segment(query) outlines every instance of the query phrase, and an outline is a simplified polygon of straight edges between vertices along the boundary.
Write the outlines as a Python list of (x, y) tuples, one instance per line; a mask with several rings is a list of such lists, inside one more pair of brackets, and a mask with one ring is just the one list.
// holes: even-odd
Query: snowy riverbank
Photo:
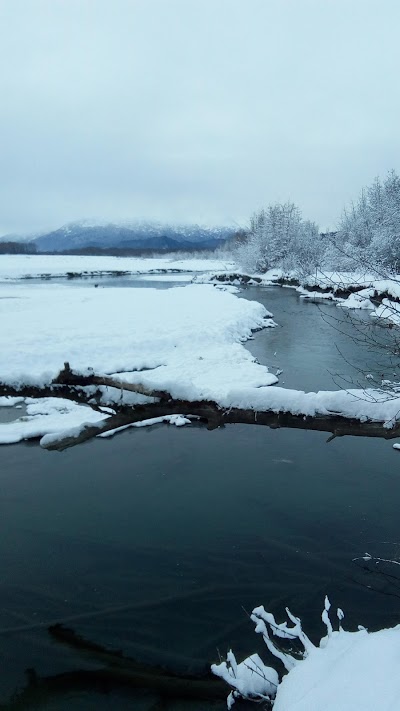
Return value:
[(132, 275), (157, 273), (202, 272), (212, 270), (230, 270), (235, 266), (228, 260), (220, 260), (204, 258), (196, 258), (182, 259), (170, 254), (154, 257), (129, 257), (68, 255), (0, 255), (0, 282), (6, 282), (32, 278), (50, 279), (55, 278), (69, 278), (81, 276), (96, 277), (126, 274)]
[[(67, 360), (75, 371), (87, 373), (89, 367), (97, 373), (115, 374), (125, 380), (142, 383), (150, 389), (165, 389), (178, 398), (229, 400), (229, 392), (244, 385), (254, 389), (276, 383), (277, 379), (266, 367), (259, 365), (242, 344), (256, 329), (275, 326), (271, 315), (260, 303), (239, 299), (231, 293), (208, 286), (191, 285), (162, 291), (153, 289), (92, 289), (47, 283), (42, 285), (29, 284), (0, 287), (0, 328), (2, 335), (2, 347), (0, 353), (0, 381), (17, 387), (28, 384), (39, 386), (48, 386)], [(100, 418), (99, 414), (79, 405), (61, 405), (50, 398), (32, 412), (32, 401), (28, 402), (28, 413), (21, 422), (0, 424), (0, 438), (3, 443), (56, 431)], [(43, 415), (37, 428), (39, 414)], [(65, 424), (61, 423), (64, 410)]]
[(238, 286), (263, 286), (267, 287), (277, 285), (295, 289), (301, 298), (315, 302), (328, 300), (334, 302), (338, 306), (348, 310), (366, 309), (370, 311), (371, 317), (379, 320), (383, 323), (400, 325), (400, 275), (395, 275), (390, 278), (382, 278), (371, 273), (349, 272), (317, 271), (314, 275), (300, 277), (296, 272), (285, 272), (280, 269), (271, 269), (266, 272), (249, 274), (237, 267), (233, 270), (219, 270), (194, 276), (193, 281), (197, 283), (223, 283)]
[[(273, 614), (266, 611), (263, 606), (254, 609), (251, 615), (257, 633), (261, 634), (268, 649), (274, 657), (282, 663), (287, 672), (280, 680), (274, 667), (266, 667), (259, 655), (252, 655), (238, 664), (232, 650), (227, 657), (227, 661), (212, 665), (212, 671), (227, 682), (232, 689), (227, 701), (228, 709), (232, 708), (236, 699), (243, 698), (258, 701), (273, 699), (273, 711), (350, 711), (393, 711), (399, 707), (400, 687), (400, 657), (398, 652), (400, 640), (400, 626), (369, 633), (366, 628), (360, 626), (358, 631), (350, 632), (343, 629), (344, 612), (339, 608), (336, 613), (338, 630), (334, 630), (329, 614), (330, 602), (326, 597), (322, 617), (327, 633), (320, 641), (318, 646), (314, 645), (303, 630), (300, 619), (287, 610), (289, 622), (277, 623)], [(301, 645), (303, 650), (294, 654), (284, 650), (284, 641), (292, 648)], [(279, 644), (275, 643), (274, 638), (279, 638)]]

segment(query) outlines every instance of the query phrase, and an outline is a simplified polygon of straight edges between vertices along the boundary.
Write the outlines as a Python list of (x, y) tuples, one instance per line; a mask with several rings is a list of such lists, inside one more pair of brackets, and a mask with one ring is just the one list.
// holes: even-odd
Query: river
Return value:
[[(324, 433), (234, 425), (210, 432), (199, 426), (179, 428), (162, 426), (127, 431), (110, 440), (95, 440), (62, 453), (43, 451), (36, 442), (0, 447), (0, 702), (5, 703), (14, 691), (24, 685), (24, 670), (31, 666), (42, 676), (94, 665), (50, 639), (43, 623), (62, 620), (89, 639), (122, 651), (138, 660), (180, 671), (200, 671), (232, 647), (239, 656), (265, 651), (246, 613), (261, 603), (283, 620), (285, 605), (302, 618), (306, 630), (317, 640), (324, 631), (320, 616), (325, 594), (346, 612), (345, 626), (352, 630), (360, 623), (373, 630), (400, 622), (399, 588), (385, 577), (363, 571), (353, 559), (367, 552), (384, 557), (396, 555), (400, 541), (398, 519), (400, 496), (400, 460), (389, 442), (356, 437), (338, 438), (328, 444)], [(241, 296), (262, 301), (274, 314), (278, 327), (257, 333), (247, 346), (259, 361), (283, 370), (279, 380), (286, 386), (309, 390), (337, 388), (337, 376), (359, 379), (358, 368), (373, 371), (377, 356), (326, 321), (340, 311), (333, 305), (305, 304), (292, 289), (251, 287)], [(104, 708), (149, 710), (160, 708), (151, 692), (99, 694), (73, 691), (55, 700), (44, 695), (42, 703), (17, 708), (100, 710)], [(171, 701), (161, 708), (193, 710), (223, 709), (226, 705)], [(155, 282), (141, 282), (142, 286), (156, 286)]]

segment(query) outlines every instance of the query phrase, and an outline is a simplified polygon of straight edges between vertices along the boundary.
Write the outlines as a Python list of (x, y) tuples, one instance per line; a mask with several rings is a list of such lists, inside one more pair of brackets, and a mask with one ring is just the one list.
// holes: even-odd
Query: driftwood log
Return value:
[[(74, 372), (66, 362), (64, 368), (50, 384), (44, 387), (36, 387), (31, 385), (13, 386), (0, 382), (0, 396), (47, 397), (61, 397), (83, 404), (89, 404), (101, 412), (100, 405), (104, 386), (144, 395), (153, 399), (146, 403), (138, 405), (127, 405), (121, 401), (112, 403), (113, 414), (105, 420), (89, 424), (83, 427), (79, 434), (62, 433), (57, 440), (49, 443), (46, 448), (60, 451), (88, 440), (102, 433), (152, 418), (157, 418), (177, 414), (196, 418), (211, 430), (230, 424), (246, 424), (267, 426), (271, 428), (292, 428), (318, 431), (330, 433), (329, 441), (336, 437), (345, 436), (362, 436), (392, 439), (400, 436), (400, 424), (391, 428), (385, 428), (383, 422), (365, 421), (345, 417), (334, 413), (314, 416), (297, 415), (288, 412), (258, 411), (251, 409), (223, 408), (213, 401), (189, 401), (172, 398), (168, 392), (149, 389), (143, 385), (126, 382), (112, 377), (93, 374), (84, 375)], [(89, 393), (86, 389), (91, 386)]]

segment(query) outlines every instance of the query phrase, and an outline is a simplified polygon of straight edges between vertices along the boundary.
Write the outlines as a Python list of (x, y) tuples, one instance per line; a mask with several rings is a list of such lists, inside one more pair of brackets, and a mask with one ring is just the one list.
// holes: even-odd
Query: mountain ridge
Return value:
[(211, 227), (194, 224), (170, 224), (152, 221), (120, 222), (98, 222), (91, 220), (81, 220), (68, 223), (59, 228), (34, 237), (31, 242), (35, 244), (38, 252), (60, 252), (90, 248), (107, 249), (142, 249), (157, 250), (180, 249), (184, 250), (197, 249), (214, 249), (224, 243), (234, 232), (235, 228), (221, 226)]

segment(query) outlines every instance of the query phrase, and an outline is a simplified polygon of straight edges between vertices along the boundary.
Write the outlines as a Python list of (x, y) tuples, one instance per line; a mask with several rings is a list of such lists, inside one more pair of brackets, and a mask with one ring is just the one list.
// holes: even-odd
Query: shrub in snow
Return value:
[[(342, 629), (343, 611), (337, 609), (338, 629), (334, 630), (329, 616), (330, 602), (326, 597), (322, 618), (327, 630), (327, 635), (321, 639), (319, 646), (315, 646), (303, 631), (300, 619), (286, 609), (289, 622), (277, 623), (273, 614), (266, 611), (262, 606), (254, 609), (250, 619), (256, 624), (255, 631), (263, 636), (264, 642), (273, 656), (280, 660), (287, 672), (279, 684), (277, 673), (265, 665), (256, 654), (238, 664), (233, 653), (229, 653), (227, 661), (212, 667), (212, 671), (226, 681), (233, 688), (227, 699), (228, 709), (239, 698), (257, 701), (271, 698), (274, 711), (356, 711), (393, 711), (400, 707), (400, 626), (371, 633), (361, 626), (356, 632), (348, 632)], [(285, 651), (274, 642), (274, 637), (290, 641), (291, 648), (300, 642), (302, 652)]]

